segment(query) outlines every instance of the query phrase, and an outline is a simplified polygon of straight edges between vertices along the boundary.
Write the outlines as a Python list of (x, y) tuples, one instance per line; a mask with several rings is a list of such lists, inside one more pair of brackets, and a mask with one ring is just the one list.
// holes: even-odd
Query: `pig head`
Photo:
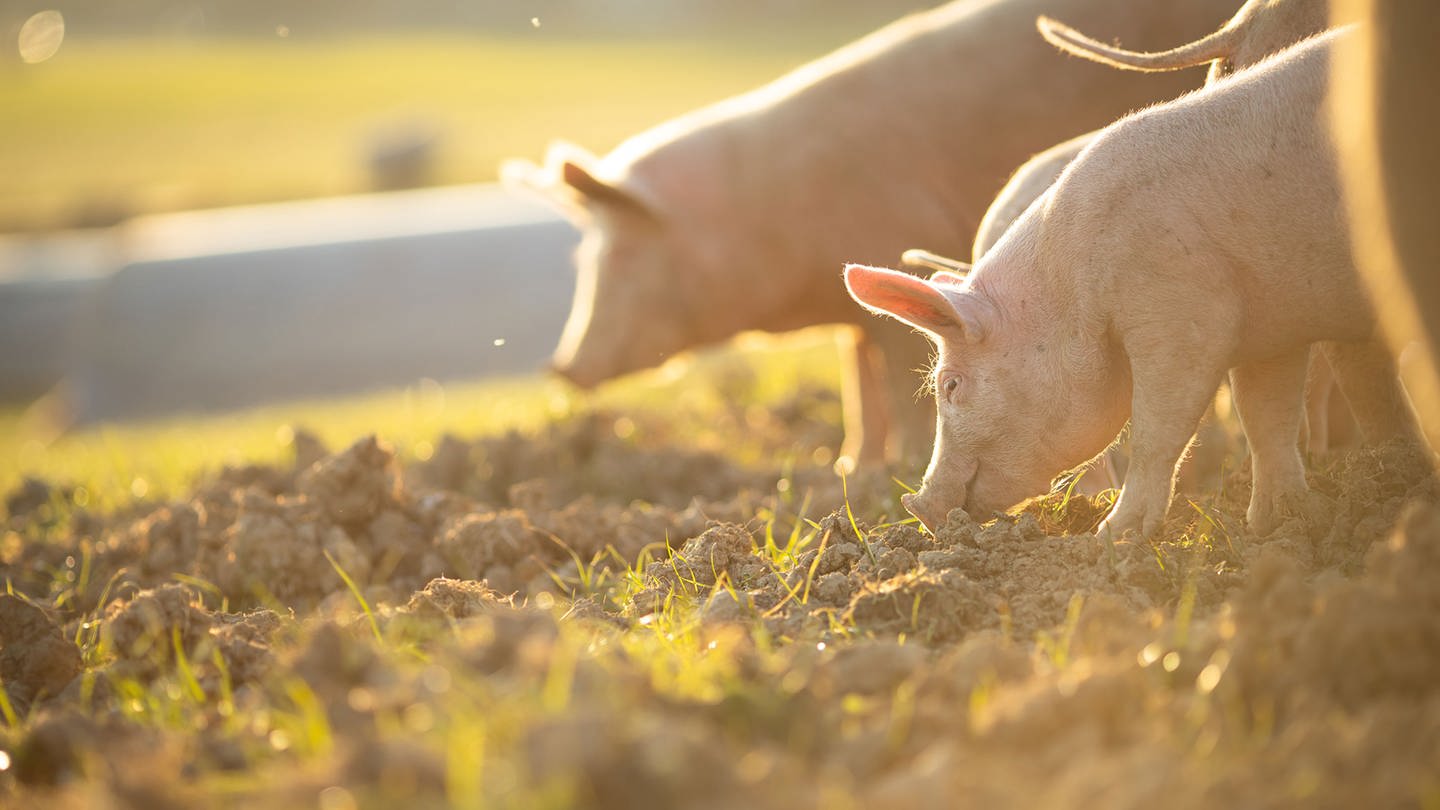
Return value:
[(936, 346), (939, 355), (931, 375), (937, 410), (936, 438), (932, 458), (919, 491), (902, 499), (906, 508), (934, 533), (958, 507), (980, 520), (1047, 489), (1055, 476), (1095, 458), (1113, 441), (1129, 415), (1122, 385), (1116, 385), (1103, 353), (1072, 344), (1056, 325), (1064, 320), (1040, 312), (1028, 313), (1007, 307), (1002, 300), (948, 272), (928, 281), (888, 269), (851, 265), (844, 272), (849, 295), (871, 311), (897, 319), (924, 332)]
[(550, 368), (580, 388), (590, 389), (609, 379), (658, 365), (681, 351), (707, 342), (704, 272), (695, 272), (705, 261), (696, 249), (704, 240), (687, 238), (679, 224), (666, 221), (660, 206), (649, 201), (645, 190), (635, 184), (599, 178), (595, 159), (577, 147), (559, 143), (551, 149), (544, 168), (515, 161), (502, 169), (508, 184), (528, 186), (560, 204), (571, 219), (581, 225), (584, 233), (576, 254), (577, 280), (572, 306)]

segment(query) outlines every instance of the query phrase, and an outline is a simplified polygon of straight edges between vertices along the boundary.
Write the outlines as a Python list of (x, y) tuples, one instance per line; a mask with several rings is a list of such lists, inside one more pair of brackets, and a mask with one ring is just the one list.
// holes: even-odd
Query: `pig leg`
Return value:
[(1231, 370), (1231, 384), (1237, 412), (1248, 442), (1252, 466), (1252, 496), (1247, 512), (1247, 521), (1253, 532), (1264, 535), (1274, 530), (1284, 509), (1307, 490), (1299, 444), (1304, 407), (1305, 378), (1309, 362), (1308, 348), (1265, 361), (1248, 363)]
[(1307, 378), (1305, 398), (1306, 421), (1302, 444), (1312, 458), (1324, 455), (1330, 449), (1328, 417), (1331, 395), (1335, 386), (1330, 364), (1318, 345), (1311, 348)]
[(844, 425), (844, 441), (836, 468), (845, 473), (853, 472), (857, 465), (878, 465), (884, 462), (888, 419), (881, 350), (870, 338), (866, 331), (855, 326), (841, 329), (837, 337), (842, 373), (842, 405)]
[(1132, 353), (1132, 411), (1129, 465), (1117, 504), (1097, 530), (1098, 537), (1116, 539), (1131, 531), (1147, 537), (1160, 528), (1172, 496), (1178, 465), (1224, 375), (1223, 361), (1203, 343), (1203, 334), (1200, 343), (1192, 342), (1193, 353), (1153, 335), (1135, 342), (1145, 351)]
[(1400, 386), (1396, 367), (1388, 351), (1378, 342), (1356, 343), (1330, 343), (1320, 344), (1333, 370), (1335, 378), (1353, 414), (1363, 441), (1372, 444), (1399, 437), (1419, 439), (1405, 395)]

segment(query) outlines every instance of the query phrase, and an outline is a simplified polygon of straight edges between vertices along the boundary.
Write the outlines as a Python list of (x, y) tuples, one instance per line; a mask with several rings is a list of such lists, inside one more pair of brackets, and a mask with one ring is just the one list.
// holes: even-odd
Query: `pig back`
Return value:
[(1229, 299), (1239, 308), (1238, 341), (1247, 354), (1257, 355), (1323, 339), (1357, 340), (1369, 337), (1374, 323), (1353, 267), (1331, 145), (1322, 117), (1330, 46), (1334, 33), (1304, 43), (1210, 88), (1143, 112), (1106, 129), (1079, 161), (1057, 194), (1056, 205), (1066, 211), (1083, 211), (1066, 230), (1067, 241), (1089, 244), (1080, 262), (1105, 278), (1106, 296), (1147, 301)]

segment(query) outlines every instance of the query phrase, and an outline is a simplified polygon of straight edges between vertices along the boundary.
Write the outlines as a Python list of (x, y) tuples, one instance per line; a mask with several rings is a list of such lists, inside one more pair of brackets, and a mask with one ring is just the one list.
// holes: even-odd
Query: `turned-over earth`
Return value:
[(580, 274), (574, 306), (553, 364), (559, 372), (582, 387), (656, 364), (686, 349), (719, 341), (746, 330), (781, 331), (828, 323), (856, 325), (847, 358), (845, 455), (871, 461), (925, 447), (933, 424), (929, 403), (916, 398), (926, 343), (896, 324), (863, 318), (833, 281), (844, 262), (890, 262), (906, 248), (920, 246), (954, 255), (968, 245), (989, 202), (1014, 168), (1042, 148), (1195, 85), (1199, 78), (1181, 75), (1157, 81), (1067, 60), (1034, 35), (1034, 19), (1052, 12), (1134, 42), (1161, 43), (1193, 38), (1213, 29), (1234, 9), (1231, 0), (1188, 0), (1138, 4), (1125, 0), (962, 0), (897, 23), (748, 94), (705, 108), (636, 136), (600, 160), (565, 144), (551, 149), (544, 168), (512, 162), (504, 173), (510, 180), (541, 188), (563, 204), (588, 231), (578, 255)]
[(852, 265), (845, 274), (850, 291), (863, 305), (926, 330), (941, 351), (934, 373), (940, 431), (922, 489), (906, 505), (933, 531), (958, 506), (980, 516), (1044, 491), (1054, 475), (1093, 459), (1130, 419), (1132, 459), (1120, 497), (1099, 531), (1151, 533), (1159, 527), (1171, 497), (1175, 467), (1227, 370), (1250, 446), (1254, 487), (1246, 518), (1262, 534), (1307, 486), (1297, 444), (1308, 346), (1322, 340), (1353, 342), (1337, 356), (1346, 367), (1347, 392), (1366, 437), (1375, 440), (1407, 432), (1407, 413), (1390, 363), (1374, 343), (1374, 322), (1353, 269), (1328, 136), (1321, 113), (1331, 49), (1339, 33), (1312, 39), (1213, 87), (1129, 117), (1103, 131), (1037, 204), (977, 264), (964, 284), (930, 283), (893, 271)]

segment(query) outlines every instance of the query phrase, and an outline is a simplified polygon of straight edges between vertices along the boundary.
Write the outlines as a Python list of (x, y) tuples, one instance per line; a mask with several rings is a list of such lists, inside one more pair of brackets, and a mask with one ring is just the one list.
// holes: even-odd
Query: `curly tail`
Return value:
[(1227, 57), (1233, 53), (1246, 27), (1243, 23), (1227, 26), (1203, 38), (1167, 51), (1147, 53), (1130, 51), (1101, 43), (1049, 17), (1042, 16), (1037, 19), (1037, 27), (1041, 35), (1054, 46), (1068, 53), (1118, 68), (1150, 72), (1176, 70), (1191, 67)]

